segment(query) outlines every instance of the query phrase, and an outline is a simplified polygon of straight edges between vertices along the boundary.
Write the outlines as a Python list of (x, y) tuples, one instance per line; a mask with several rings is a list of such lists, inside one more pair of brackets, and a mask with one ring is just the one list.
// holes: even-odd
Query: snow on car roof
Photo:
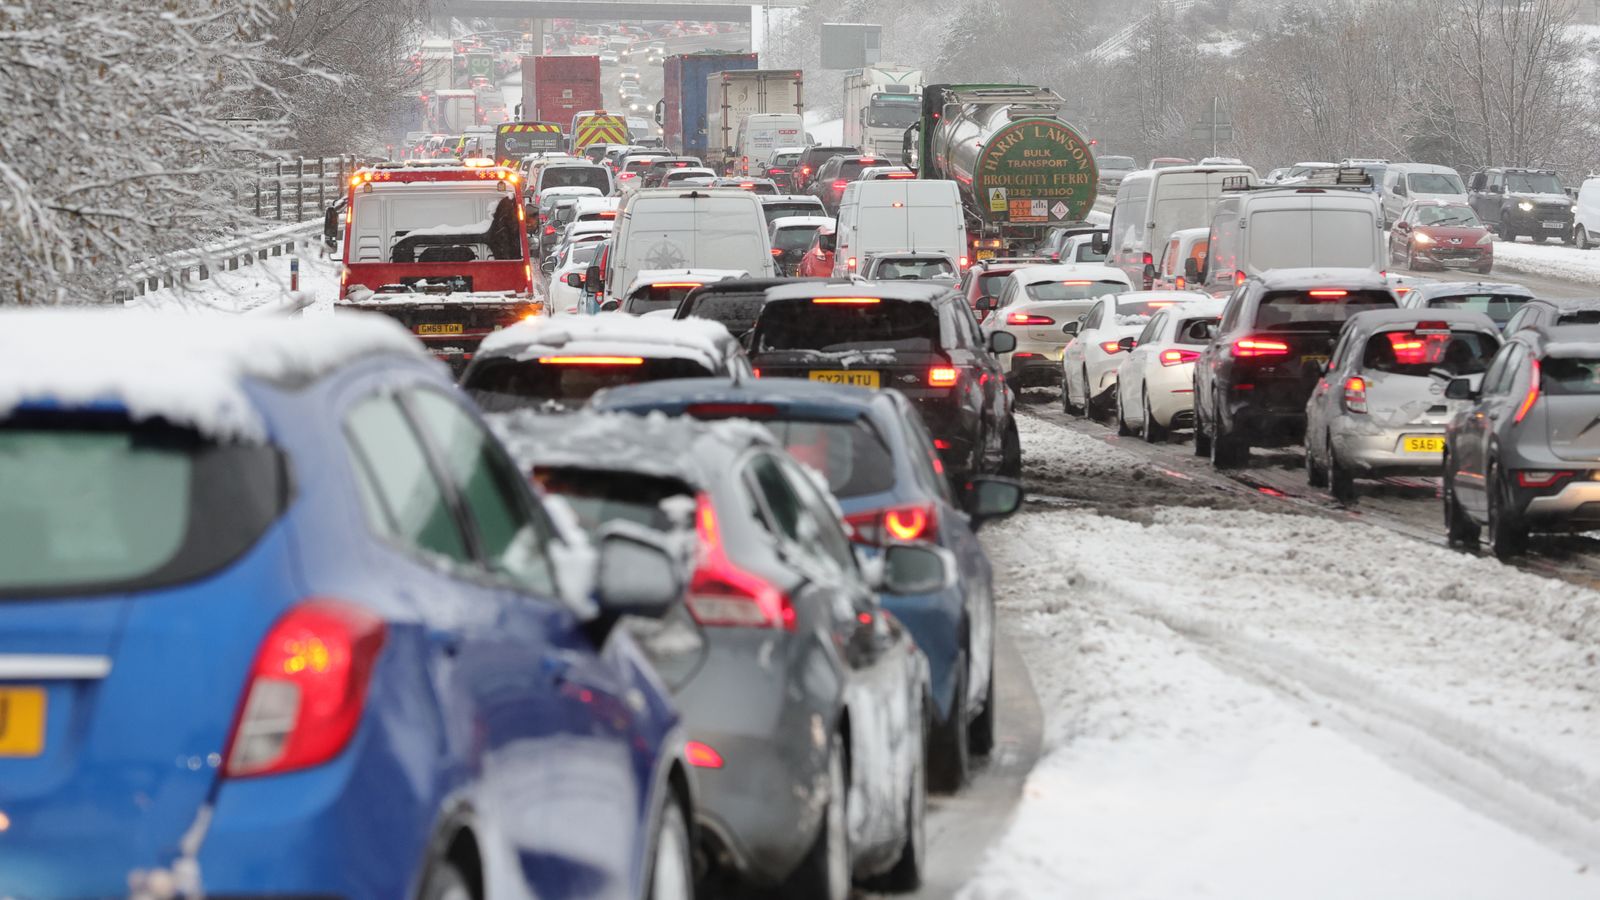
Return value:
[(1285, 268), (1267, 270), (1255, 276), (1270, 290), (1309, 288), (1325, 285), (1349, 289), (1389, 290), (1390, 286), (1383, 275), (1370, 269), (1348, 268)]
[(642, 270), (636, 274), (626, 293), (631, 293), (640, 287), (657, 282), (697, 282), (702, 284), (737, 278), (747, 277), (748, 271), (741, 270), (689, 268), (680, 269)]
[(1113, 281), (1131, 286), (1131, 282), (1125, 272), (1115, 267), (1097, 264), (1059, 265), (1028, 266), (1014, 270), (1010, 276), (1025, 282), (1086, 279), (1100, 281)]
[(71, 407), (108, 404), (123, 408), (134, 420), (163, 419), (219, 440), (263, 441), (267, 435), (265, 423), (242, 387), (246, 378), (278, 382), (314, 379), (357, 357), (387, 352), (425, 359), (422, 344), (390, 317), (352, 313), (314, 319), (206, 314), (193, 315), (96, 309), (19, 310), (0, 313), (0, 418), (26, 405), (41, 404)]
[(761, 427), (743, 419), (706, 422), (688, 417), (676, 417), (657, 412), (640, 415), (630, 413), (581, 410), (571, 415), (551, 416), (527, 409), (486, 416), (491, 427), (521, 468), (556, 467), (638, 474), (679, 480), (696, 490), (703, 488), (707, 480), (697, 462), (696, 445), (710, 437), (736, 447), (753, 443), (772, 444), (775, 440)]
[(829, 217), (821, 216), (783, 216), (774, 219), (771, 223), (773, 229), (795, 227), (814, 227), (831, 226), (835, 224), (835, 220)]
[(719, 322), (702, 318), (672, 319), (646, 319), (622, 313), (607, 312), (588, 316), (564, 316), (523, 321), (491, 334), (480, 345), (478, 356), (500, 355), (529, 360), (556, 351), (586, 355), (627, 355), (654, 358), (684, 358), (697, 360), (713, 371), (722, 355), (721, 346), (732, 340), (727, 328)]

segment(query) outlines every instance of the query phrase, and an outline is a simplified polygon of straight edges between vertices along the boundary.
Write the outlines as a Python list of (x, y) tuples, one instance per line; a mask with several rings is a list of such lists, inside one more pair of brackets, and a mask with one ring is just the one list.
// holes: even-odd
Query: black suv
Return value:
[(761, 377), (792, 377), (871, 388), (897, 388), (912, 401), (933, 436), (948, 477), (959, 487), (972, 475), (992, 473), (1019, 478), (1021, 471), (1021, 450), (1013, 408), (1013, 398), (994, 354), (1014, 351), (1015, 337), (1004, 332), (990, 333), (986, 342), (965, 299), (950, 286), (925, 283), (833, 283), (811, 282), (771, 288), (748, 342), (752, 363)]
[(1399, 304), (1382, 275), (1365, 269), (1287, 269), (1268, 271), (1237, 286), (1229, 298), (1214, 336), (1195, 363), (1196, 456), (1209, 454), (1215, 468), (1230, 468), (1245, 464), (1251, 446), (1289, 446), (1303, 441), (1308, 400), (1329, 362), (1329, 356), (1346, 321), (1360, 311), (1397, 308)]
[(1574, 225), (1573, 202), (1567, 195), (1554, 171), (1503, 167), (1485, 169), (1474, 174), (1469, 181), (1469, 203), (1481, 220), (1504, 240), (1513, 241), (1520, 235), (1527, 235), (1537, 243), (1550, 238), (1558, 238), (1564, 243), (1573, 243)]
[(845, 146), (811, 146), (804, 150), (795, 166), (792, 190), (803, 193), (809, 192), (810, 185), (825, 162), (833, 157), (859, 154), (859, 148)]

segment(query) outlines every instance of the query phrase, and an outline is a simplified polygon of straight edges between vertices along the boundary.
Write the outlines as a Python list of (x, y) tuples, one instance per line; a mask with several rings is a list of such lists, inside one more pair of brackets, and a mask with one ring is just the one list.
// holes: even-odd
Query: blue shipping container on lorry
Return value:
[(663, 72), (663, 98), (657, 109), (657, 123), (662, 126), (664, 145), (675, 154), (705, 158), (708, 146), (706, 97), (706, 79), (714, 72), (758, 69), (757, 54), (705, 52), (671, 56), (666, 59)]

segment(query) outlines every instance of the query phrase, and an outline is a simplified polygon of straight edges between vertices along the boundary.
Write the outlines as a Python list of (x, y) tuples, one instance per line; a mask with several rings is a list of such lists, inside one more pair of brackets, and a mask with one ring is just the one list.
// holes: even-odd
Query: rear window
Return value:
[(1069, 280), (1036, 282), (1025, 287), (1029, 300), (1040, 301), (1081, 300), (1094, 298), (1128, 290), (1128, 284), (1118, 281)]
[(1195, 326), (1199, 323), (1217, 323), (1221, 320), (1219, 316), (1185, 318), (1178, 323), (1174, 343), (1192, 345), (1205, 345), (1211, 342), (1210, 337), (1195, 330)]
[(695, 317), (708, 319), (720, 322), (736, 337), (752, 329), (765, 303), (764, 293), (757, 292), (753, 294), (719, 293), (702, 295), (689, 301), (687, 310), (680, 306), (677, 318)]
[(859, 419), (851, 423), (765, 420), (761, 422), (785, 447), (794, 458), (822, 474), (835, 497), (847, 498), (883, 492), (895, 486), (895, 469), (891, 452), (881, 437), (867, 421)]
[(978, 296), (997, 296), (1009, 275), (1009, 272), (998, 272), (978, 275)]
[(814, 215), (824, 215), (824, 210), (820, 203), (784, 202), (786, 203), (763, 203), (763, 211), (768, 227), (775, 219), (791, 216)]
[(1093, 263), (1104, 262), (1108, 257), (1109, 244), (1106, 251), (1096, 252), (1093, 241), (1084, 241), (1078, 245), (1071, 261), (1087, 263)]
[(1428, 301), (1427, 307), (1435, 309), (1455, 309), (1466, 310), (1485, 314), (1499, 326), (1504, 326), (1514, 314), (1532, 298), (1526, 296), (1511, 294), (1473, 294), (1433, 298)]
[(550, 405), (561, 407), (580, 406), (601, 389), (668, 379), (706, 377), (713, 374), (698, 362), (682, 359), (642, 359), (638, 357), (617, 357), (615, 362), (547, 362), (540, 360), (491, 359), (469, 371), (463, 386), (486, 411), (495, 412)]
[(1120, 156), (1103, 156), (1098, 158), (1098, 167), (1101, 169), (1109, 169), (1118, 170), (1135, 168), (1135, 162), (1132, 157)]
[(702, 285), (698, 283), (684, 282), (665, 282), (641, 286), (630, 293), (622, 305), (622, 311), (635, 316), (664, 309), (676, 310), (688, 293)]
[(663, 532), (673, 529), (673, 522), (661, 506), (668, 498), (692, 496), (694, 492), (675, 480), (605, 471), (559, 468), (537, 468), (533, 478), (549, 493), (564, 497), (575, 513), (580, 524), (591, 536), (609, 523), (623, 521)]
[(773, 239), (773, 248), (781, 250), (802, 250), (810, 246), (814, 235), (817, 230), (817, 226), (797, 226), (777, 230)]
[(1577, 356), (1548, 356), (1541, 361), (1541, 389), (1553, 395), (1589, 395), (1600, 394), (1600, 358), (1592, 355)]
[(760, 315), (756, 332), (755, 345), (758, 351), (811, 350), (825, 352), (840, 352), (854, 350), (879, 350), (927, 352), (938, 349), (940, 330), (937, 312), (931, 304), (886, 299), (868, 304), (831, 303), (816, 304), (807, 299), (770, 302)]
[(1459, 376), (1484, 372), (1499, 347), (1498, 339), (1481, 332), (1407, 329), (1378, 333), (1369, 338), (1363, 354), (1362, 367), (1364, 371), (1413, 376), (1427, 376), (1434, 368), (1444, 368)]
[(1357, 313), (1370, 310), (1397, 308), (1396, 300), (1388, 292), (1328, 290), (1284, 291), (1267, 293), (1260, 301), (1255, 320), (1256, 327), (1267, 329), (1281, 328), (1292, 329), (1301, 325), (1321, 325), (1342, 323)]
[(544, 168), (540, 180), (540, 190), (555, 187), (588, 187), (597, 189), (604, 193), (608, 191), (610, 187), (608, 172), (599, 166), (553, 166)]
[(253, 445), (217, 445), (185, 430), (161, 426), (129, 426), (125, 420), (85, 420), (66, 427), (30, 423), (26, 415), (0, 430), (0, 563), (0, 597), (141, 590), (192, 581), (233, 561), (261, 536), (284, 508), (286, 484), (281, 460), (273, 448)]
[(876, 158), (866, 159), (844, 160), (841, 164), (836, 177), (841, 180), (854, 180), (865, 168), (886, 165), (886, 160)]
[(1600, 309), (1587, 309), (1563, 313), (1558, 318), (1557, 325), (1582, 324), (1600, 324)]
[(956, 269), (949, 260), (942, 258), (929, 259), (889, 259), (881, 261), (875, 268), (873, 274), (877, 278), (887, 280), (916, 280), (954, 277)]
[(798, 162), (801, 153), (795, 152), (791, 153), (779, 153), (774, 155), (770, 162), (770, 166), (781, 167), (791, 166)]
[(1459, 177), (1453, 174), (1413, 173), (1406, 177), (1407, 185), (1411, 193), (1432, 194), (1462, 194), (1466, 193), (1464, 186)]

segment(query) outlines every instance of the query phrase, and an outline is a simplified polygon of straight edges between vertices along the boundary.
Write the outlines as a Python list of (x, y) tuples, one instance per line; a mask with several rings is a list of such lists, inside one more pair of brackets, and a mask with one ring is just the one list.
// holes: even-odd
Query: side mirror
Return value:
[(615, 312), (620, 310), (621, 306), (620, 302), (614, 299), (610, 299), (601, 303), (599, 307), (599, 312)]
[(596, 599), (602, 611), (610, 615), (663, 616), (681, 599), (683, 588), (680, 567), (659, 535), (631, 523), (619, 522), (611, 525), (603, 532), (599, 543), (595, 585)]
[(975, 310), (983, 312), (989, 312), (998, 308), (998, 298), (991, 296), (980, 296), (975, 302), (974, 306)]
[(1108, 253), (1109, 245), (1108, 235), (1103, 233), (1095, 233), (1091, 239), (1091, 251), (1097, 255), (1104, 255)]
[(1152, 281), (1156, 278), (1157, 274), (1156, 266), (1152, 263), (1148, 263), (1144, 265), (1143, 272), (1143, 277), (1147, 282)]
[(965, 498), (967, 511), (971, 517), (973, 527), (977, 528), (986, 522), (1010, 516), (1020, 509), (1024, 498), (1024, 492), (1021, 484), (1015, 480), (988, 476), (978, 476), (971, 481)]
[(571, 272), (566, 275), (564, 281), (568, 286), (576, 288), (583, 288), (585, 277), (583, 273)]
[(1452, 400), (1477, 400), (1480, 392), (1474, 387), (1473, 379), (1466, 377), (1453, 377), (1446, 388), (1445, 397)]
[(1505, 190), (1504, 185), (1489, 185), (1488, 192), (1492, 194), (1504, 194)]
[(929, 544), (894, 544), (887, 547), (882, 556), (882, 564), (875, 588), (886, 593), (905, 595), (928, 594), (943, 590), (955, 584), (958, 577), (958, 569), (954, 554), (949, 550)]
[(553, 255), (548, 255), (540, 262), (540, 267), (542, 272), (547, 275), (552, 274), (555, 270), (557, 266), (557, 258)]
[(1192, 257), (1185, 258), (1183, 269), (1186, 280), (1191, 283), (1197, 283), (1201, 281), (1201, 274), (1198, 260)]
[(1136, 337), (1123, 337), (1117, 341), (1117, 348), (1118, 352), (1126, 352), (1131, 353), (1137, 345)]
[(1076, 337), (1079, 333), (1081, 328), (1082, 322), (1078, 320), (1074, 320), (1064, 324), (1061, 331), (1066, 335)]
[(605, 286), (603, 275), (598, 265), (591, 265), (586, 270), (583, 276), (582, 283), (591, 287), (596, 292), (603, 290)]
[(991, 353), (998, 354), (1012, 353), (1016, 348), (1018, 343), (1016, 336), (1008, 332), (997, 331), (989, 333), (988, 340), (988, 348)]

